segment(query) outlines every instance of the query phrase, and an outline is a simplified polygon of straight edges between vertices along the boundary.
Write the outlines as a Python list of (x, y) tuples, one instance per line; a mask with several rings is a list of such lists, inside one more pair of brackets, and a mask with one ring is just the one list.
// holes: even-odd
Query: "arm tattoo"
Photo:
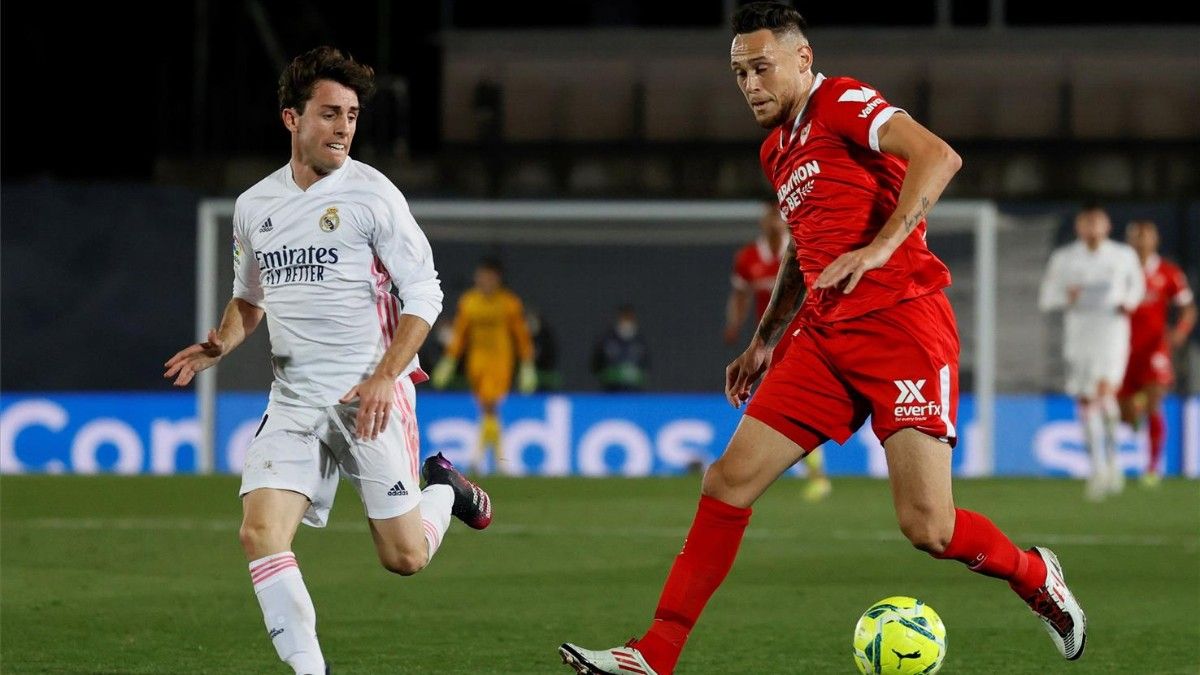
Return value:
[(923, 195), (920, 200), (920, 207), (913, 213), (905, 217), (903, 221), (905, 235), (911, 233), (927, 213), (930, 207), (930, 200)]
[(804, 299), (806, 292), (803, 275), (796, 260), (795, 243), (791, 242), (782, 261), (770, 302), (759, 324), (757, 334), (764, 344), (773, 345), (782, 331), (792, 320)]

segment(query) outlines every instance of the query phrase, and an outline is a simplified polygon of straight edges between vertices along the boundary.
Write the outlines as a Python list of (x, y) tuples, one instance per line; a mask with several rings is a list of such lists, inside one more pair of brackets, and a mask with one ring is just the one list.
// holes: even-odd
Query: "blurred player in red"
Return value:
[[(738, 340), (742, 325), (748, 316), (752, 299), (755, 307), (757, 322), (761, 320), (769, 304), (781, 262), (786, 254), (791, 236), (787, 223), (780, 215), (777, 204), (766, 201), (759, 222), (762, 235), (744, 246), (735, 254), (731, 279), (731, 288), (726, 306), (725, 343), (732, 345)], [(823, 452), (819, 446), (803, 459), (809, 479), (803, 491), (804, 500), (817, 502), (830, 494), (832, 486), (823, 468)], [(773, 352), (772, 363), (779, 362), (786, 351), (796, 327), (792, 326), (783, 332)]]
[[(817, 75), (802, 16), (788, 5), (755, 1), (734, 14), (730, 66), (758, 124), (771, 130), (761, 148), (761, 163), (794, 234), (769, 306), (747, 350), (727, 367), (726, 394), (733, 406), (745, 404), (758, 377), (766, 374), (722, 457), (706, 471), (696, 517), (668, 576), (648, 632), (622, 647), (591, 651), (566, 642), (559, 655), (579, 673), (670, 675), (704, 606), (731, 569), (755, 502), (783, 472), (828, 438), (843, 443), (871, 416), (873, 429), (885, 448), (895, 509), (901, 530), (914, 546), (937, 558), (958, 560), (977, 573), (1005, 580), (1043, 621), (1062, 656), (1077, 659), (1085, 647), (1086, 618), (1065, 583), (1057, 558), (1046, 548), (1020, 549), (984, 515), (956, 507), (951, 490), (951, 458), (957, 397), (958, 338), (953, 312), (942, 289), (951, 283), (947, 268), (925, 246), (925, 218), (962, 162), (946, 143), (887, 101), (873, 88), (853, 78)], [(801, 326), (781, 361), (770, 368), (771, 350), (799, 309)], [(822, 580), (823, 570), (809, 569), (802, 576)]]
[[(1122, 420), (1138, 429), (1145, 418), (1148, 422), (1150, 458), (1142, 480), (1145, 485), (1157, 485), (1163, 472), (1162, 454), (1166, 429), (1161, 403), (1164, 395), (1174, 379), (1171, 364), (1171, 352), (1185, 344), (1197, 318), (1197, 309), (1186, 276), (1179, 267), (1158, 255), (1159, 235), (1156, 225), (1150, 221), (1131, 221), (1126, 230), (1127, 241), (1137, 253), (1145, 274), (1145, 294), (1141, 303), (1131, 317), (1130, 355), (1123, 383), (1118, 393)], [(1180, 311), (1174, 328), (1168, 330), (1168, 316), (1173, 305)]]

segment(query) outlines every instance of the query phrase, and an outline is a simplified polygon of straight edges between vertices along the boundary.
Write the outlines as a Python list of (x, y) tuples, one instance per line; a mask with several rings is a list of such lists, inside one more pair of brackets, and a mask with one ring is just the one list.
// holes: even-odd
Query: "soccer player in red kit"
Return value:
[[(780, 215), (778, 203), (768, 202), (763, 204), (763, 211), (758, 223), (763, 234), (738, 250), (734, 257), (730, 292), (726, 306), (726, 323), (723, 336), (726, 344), (734, 344), (753, 302), (757, 321), (761, 321), (769, 304), (781, 263), (786, 255), (791, 237), (787, 222)], [(822, 448), (816, 447), (804, 459), (808, 479), (802, 491), (803, 499), (812, 502), (822, 500), (832, 492), (832, 485), (824, 470)], [(794, 331), (794, 326), (784, 330), (772, 352), (771, 363), (778, 363), (787, 349)]]
[[(1151, 487), (1159, 482), (1162, 472), (1162, 451), (1165, 440), (1166, 425), (1161, 403), (1166, 390), (1173, 382), (1170, 351), (1183, 345), (1196, 322), (1197, 310), (1186, 276), (1178, 266), (1161, 258), (1157, 253), (1159, 242), (1158, 229), (1152, 221), (1132, 221), (1127, 227), (1126, 240), (1137, 252), (1145, 274), (1145, 294), (1141, 303), (1131, 316), (1130, 355), (1123, 383), (1118, 393), (1123, 421), (1137, 428), (1144, 418), (1148, 420), (1150, 458), (1142, 482)], [(1173, 329), (1168, 330), (1168, 316), (1172, 306), (1179, 308), (1179, 317)]]
[[(1059, 652), (1068, 659), (1078, 659), (1085, 646), (1086, 618), (1066, 584), (1056, 556), (1043, 546), (1022, 551), (984, 515), (956, 507), (951, 492), (951, 449), (955, 441), (958, 341), (954, 316), (943, 290), (950, 282), (948, 270), (926, 247), (924, 219), (961, 163), (946, 143), (887, 101), (874, 88), (851, 78), (816, 75), (803, 19), (792, 7), (776, 2), (756, 2), (741, 7), (733, 17), (732, 70), (757, 122), (770, 131), (760, 157), (794, 237), (789, 247), (798, 264), (782, 265), (770, 304), (747, 350), (727, 367), (726, 394), (733, 406), (744, 404), (759, 376), (767, 372), (723, 456), (705, 472), (697, 515), (670, 572), (648, 632), (622, 647), (591, 651), (567, 642), (558, 651), (578, 673), (670, 674), (699, 615), (732, 566), (756, 500), (782, 472), (827, 438), (842, 443), (871, 415), (873, 430), (884, 445), (900, 531), (918, 548), (937, 558), (964, 562), (971, 571), (1005, 580), (1044, 622)], [(773, 344), (799, 308), (802, 325), (782, 361), (767, 370)], [(811, 290), (798, 308), (803, 287)]]

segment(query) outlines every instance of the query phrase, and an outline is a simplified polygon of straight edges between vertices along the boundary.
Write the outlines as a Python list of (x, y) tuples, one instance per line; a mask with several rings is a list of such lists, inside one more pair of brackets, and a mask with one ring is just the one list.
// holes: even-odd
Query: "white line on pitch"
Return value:
[[(1012, 536), (1023, 541), (1029, 541), (1041, 544), (1093, 546), (1153, 546), (1172, 547), (1176, 546), (1193, 547), (1200, 543), (1193, 537), (1148, 536), (1103, 534), (1017, 533)], [(832, 534), (835, 539), (847, 541), (882, 542), (903, 541), (904, 537), (900, 532), (883, 530), (867, 531), (836, 530)]]
[[(139, 518), (37, 518), (33, 519), (5, 519), (4, 526), (37, 529), (72, 530), (203, 531), (234, 533), (239, 525), (235, 519)], [(487, 530), (494, 535), (661, 538), (683, 538), (687, 529), (680, 527), (567, 527), (505, 523), (496, 523)], [(1107, 534), (1016, 533), (1020, 540), (1054, 545), (1182, 547), (1189, 549), (1200, 547), (1200, 540), (1194, 537), (1183, 537)], [(851, 542), (899, 542), (905, 540), (901, 532), (888, 530), (833, 530), (832, 539)], [(745, 536), (751, 539), (813, 539), (813, 533), (793, 530), (750, 527)], [(337, 522), (322, 529), (335, 532), (366, 533), (366, 527), (363, 522)]]

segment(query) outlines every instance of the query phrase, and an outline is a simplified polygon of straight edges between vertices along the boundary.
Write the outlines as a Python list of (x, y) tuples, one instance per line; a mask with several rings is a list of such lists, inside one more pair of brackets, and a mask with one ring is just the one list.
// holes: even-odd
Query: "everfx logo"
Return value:
[(921, 420), (940, 416), (944, 413), (942, 404), (928, 400), (922, 392), (927, 380), (922, 379), (918, 380), (894, 380), (893, 382), (899, 391), (893, 411), (895, 418), (899, 420)]
[(900, 393), (895, 402), (897, 404), (920, 403), (926, 403), (927, 400), (922, 393), (922, 389), (926, 382), (925, 378), (916, 381), (908, 380), (895, 380), (894, 383), (898, 388)]

